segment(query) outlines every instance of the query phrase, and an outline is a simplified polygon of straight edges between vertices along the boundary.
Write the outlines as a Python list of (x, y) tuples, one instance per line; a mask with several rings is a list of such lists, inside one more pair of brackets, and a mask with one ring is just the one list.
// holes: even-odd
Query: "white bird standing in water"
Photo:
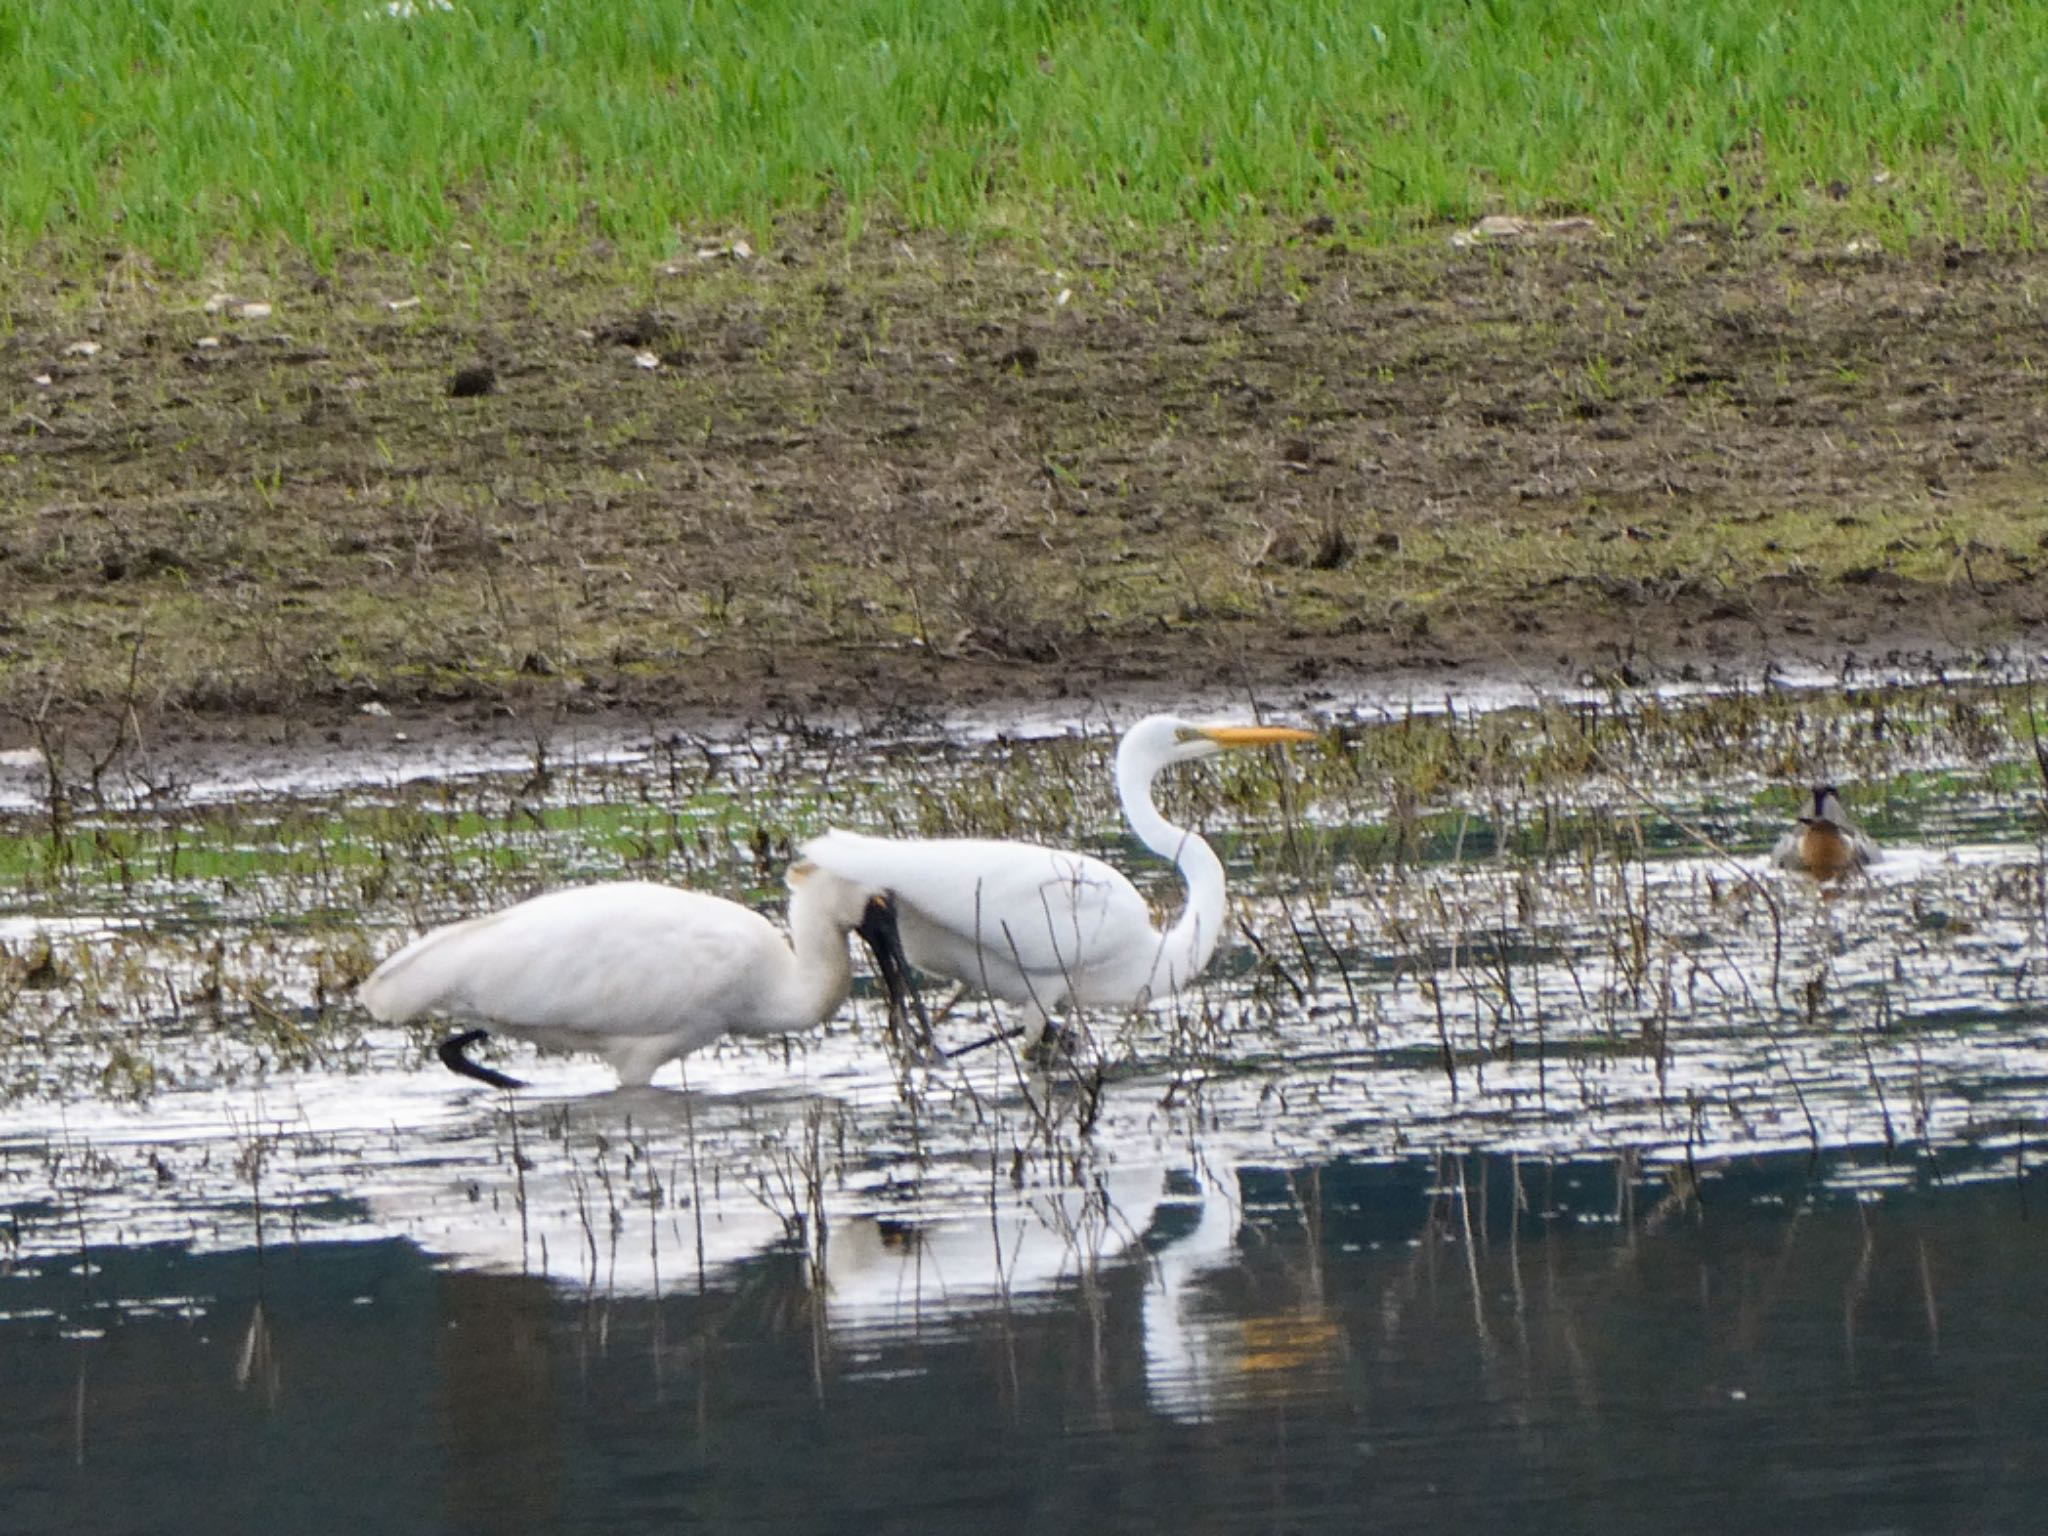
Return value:
[(442, 1042), (439, 1056), (451, 1069), (501, 1087), (524, 1086), (516, 1080), (467, 1060), (462, 1050), (493, 1030), (557, 1049), (591, 1050), (607, 1058), (625, 1087), (645, 1086), (659, 1067), (725, 1035), (764, 1036), (808, 1029), (826, 1020), (847, 998), (851, 979), (846, 935), (886, 922), (886, 911), (868, 892), (831, 873), (800, 863), (790, 868), (789, 940), (759, 913), (720, 897), (644, 882), (605, 883), (545, 893), (504, 910), (432, 930), (389, 957), (358, 987), (358, 998), (379, 1022), (401, 1024), (433, 1014), (478, 1026)]
[(1813, 787), (1811, 813), (1799, 816), (1797, 826), (1783, 835), (1773, 849), (1772, 859), (1780, 868), (1808, 874), (1823, 882), (1868, 868), (1882, 859), (1880, 848), (1846, 814), (1835, 786), (1819, 785)]
[[(1193, 981), (1209, 961), (1225, 925), (1225, 874), (1221, 861), (1201, 836), (1170, 824), (1152, 802), (1152, 781), (1167, 766), (1211, 757), (1227, 749), (1311, 740), (1315, 733), (1287, 727), (1204, 725), (1157, 714), (1134, 723), (1118, 745), (1115, 772), (1120, 801), (1133, 832), (1148, 849), (1180, 867), (1187, 897), (1179, 918), (1164, 934), (1154, 928), (1147, 902), (1119, 870), (1087, 854), (1023, 843), (976, 839), (891, 839), (833, 830), (803, 845), (800, 855), (826, 873), (890, 899), (903, 956), (913, 967), (1024, 1008), (1027, 1050), (1043, 1037), (1050, 1014), (1061, 1006), (1126, 1008), (1175, 994)], [(898, 989), (878, 943), (877, 959), (893, 995)]]

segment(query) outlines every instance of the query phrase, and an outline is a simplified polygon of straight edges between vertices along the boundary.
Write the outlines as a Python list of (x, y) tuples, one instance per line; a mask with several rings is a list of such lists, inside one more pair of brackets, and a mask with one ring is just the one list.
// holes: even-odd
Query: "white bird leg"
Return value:
[(1035, 1059), (1045, 1047), (1050, 1029), (1055, 1040), (1060, 1032), (1052, 1026), (1050, 1013), (1034, 996), (1023, 1005), (1023, 1022), (1020, 1040), (1020, 1051), (1026, 1058)]

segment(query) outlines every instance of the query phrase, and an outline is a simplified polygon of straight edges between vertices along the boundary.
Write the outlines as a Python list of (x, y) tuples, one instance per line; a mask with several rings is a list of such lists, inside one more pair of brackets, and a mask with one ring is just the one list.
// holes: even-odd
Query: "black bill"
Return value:
[[(928, 1059), (937, 1053), (930, 1019), (910, 975), (910, 969), (902, 947), (893, 900), (883, 895), (870, 898), (856, 930), (873, 956), (876, 971), (884, 985), (888, 1000), (889, 1027), (892, 1037), (900, 1043), (912, 1040)], [(916, 1021), (914, 1035), (911, 1021), (913, 1013)]]
[(467, 1047), (488, 1038), (488, 1031), (478, 1028), (455, 1035), (441, 1042), (437, 1048), (437, 1054), (444, 1065), (453, 1072), (502, 1089), (517, 1089), (527, 1086), (523, 1081), (470, 1060), (464, 1053)]

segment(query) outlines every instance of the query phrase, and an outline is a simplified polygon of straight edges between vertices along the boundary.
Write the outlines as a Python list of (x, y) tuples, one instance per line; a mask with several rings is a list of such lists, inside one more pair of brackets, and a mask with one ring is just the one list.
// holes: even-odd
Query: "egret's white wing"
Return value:
[(596, 1034), (647, 1035), (672, 1031), (682, 1023), (700, 1021), (719, 1033), (745, 1016), (758, 987), (750, 984), (770, 948), (787, 952), (779, 933), (764, 917), (724, 899), (649, 883), (621, 882), (552, 892), (492, 914), (431, 931), (388, 959), (359, 987), (358, 997), (380, 1021), (403, 1022), (429, 1013), (520, 1028), (569, 1029)]
[[(886, 839), (833, 830), (803, 845), (801, 856), (845, 880), (893, 895), (908, 945), (920, 924), (948, 936), (960, 953), (1044, 978), (1073, 974), (1133, 945), (1144, 952), (1157, 942), (1143, 898), (1120, 872), (1093, 856), (1029, 844), (977, 839)], [(949, 974), (971, 982), (978, 979), (972, 962), (945, 966)]]

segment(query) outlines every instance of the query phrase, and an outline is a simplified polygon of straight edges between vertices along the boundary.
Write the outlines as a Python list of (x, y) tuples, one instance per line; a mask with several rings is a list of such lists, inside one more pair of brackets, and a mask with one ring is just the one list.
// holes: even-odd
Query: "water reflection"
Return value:
[(1618, 1529), (2015, 1529), (2048, 1492), (2048, 1356), (2012, 1342), (2035, 1337), (2047, 1247), (2040, 1176), (2023, 1167), (1897, 1168), (1871, 1151), (1648, 1171), (1627, 1160), (1530, 1161), (1505, 1156), (1173, 1171), (1101, 1227), (1123, 1235), (1042, 1288), (937, 1310), (876, 1306), (875, 1264), (894, 1283), (939, 1261), (875, 1227), (823, 1294), (805, 1247), (784, 1242), (728, 1267), (709, 1287), (629, 1296), (450, 1266), (399, 1240), (206, 1253), (167, 1243), (24, 1261), (0, 1282), (10, 1413), (0, 1438), (12, 1530), (638, 1530), (689, 1522), (759, 1530), (916, 1529), (1457, 1529), (1509, 1520)]
[[(2015, 1529), (2044, 1494), (2036, 1156), (2048, 1070), (2048, 913), (2034, 800), (1992, 775), (1894, 797), (1878, 875), (1836, 895), (1703, 849), (1596, 782), (1535, 788), (1447, 821), (1380, 816), (1370, 781), (1281, 828), (1222, 811), (1241, 930), (1177, 1007), (1095, 1023), (1101, 1090), (1043, 1089), (992, 1050), (926, 1073), (888, 1058), (872, 998), (801, 1040), (693, 1055), (682, 1091), (624, 1096), (595, 1060), (522, 1058), (519, 1104), (451, 1082), (407, 1035), (355, 1030), (345, 982), (364, 936), (479, 909), (549, 876), (641, 872), (736, 892), (773, 875), (768, 830), (869, 813), (914, 786), (942, 825), (963, 808), (948, 797), (999, 768), (1036, 795), (1034, 819), (1115, 837), (1088, 754), (1023, 744), (852, 765), (809, 747), (755, 764), (613, 761), (564, 772), (545, 821), (508, 776), (391, 793), (388, 823), (337, 804), (251, 805), (216, 829), (174, 810), (107, 828), (121, 883), (54, 884), (35, 899), (64, 920), (0, 916), (0, 1011), (17, 1047), (0, 1060), (0, 1366), (12, 1415), (0, 1432), (0, 1531), (778, 1529), (1441, 1528), (1514, 1520), (1543, 1527)], [(1765, 848), (1786, 808), (1756, 805), (1743, 767), (1693, 786), (1725, 847)]]

